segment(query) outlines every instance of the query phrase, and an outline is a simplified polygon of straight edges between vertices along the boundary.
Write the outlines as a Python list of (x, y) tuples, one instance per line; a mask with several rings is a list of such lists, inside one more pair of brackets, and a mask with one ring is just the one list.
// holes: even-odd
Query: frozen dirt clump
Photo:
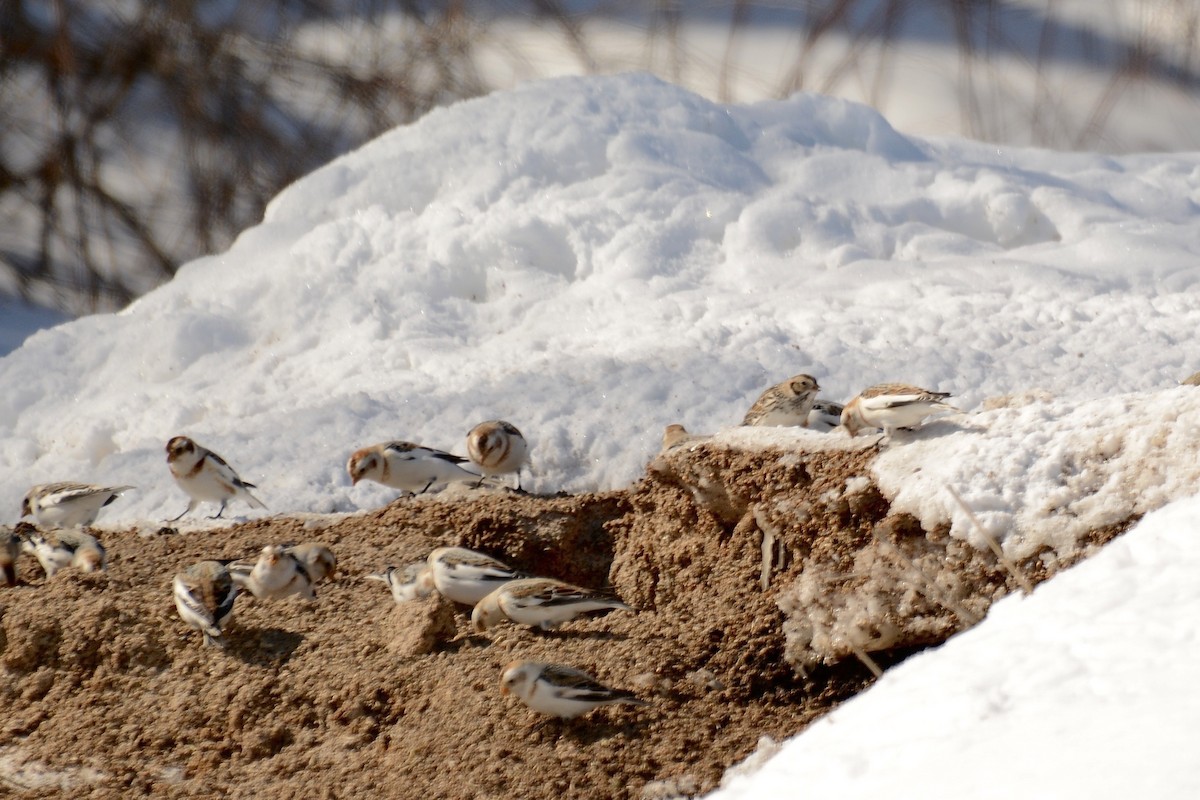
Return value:
[[(853, 656), (873, 666), (872, 654), (891, 652), (900, 655), (936, 643), (982, 619), (991, 603), (1019, 586), (1019, 579), (1002, 566), (994, 555), (948, 535), (948, 524), (926, 531), (911, 514), (894, 512), (871, 476), (878, 449), (855, 443), (832, 447), (827, 441), (815, 449), (746, 447), (717, 438), (667, 450), (650, 465), (649, 478), (680, 487), (745, 550), (758, 549), (757, 573), (742, 577), (779, 608), (785, 618), (780, 626), (786, 637), (783, 657), (801, 676)], [(1132, 513), (1127, 520), (1080, 538), (1080, 548), (1096, 546), (1127, 528), (1133, 521)], [(1018, 568), (1023, 579), (1042, 580), (1049, 574), (1042, 561), (1032, 557)], [(651, 565), (632, 570), (644, 584), (656, 573), (680, 574), (678, 569), (657, 570)]]

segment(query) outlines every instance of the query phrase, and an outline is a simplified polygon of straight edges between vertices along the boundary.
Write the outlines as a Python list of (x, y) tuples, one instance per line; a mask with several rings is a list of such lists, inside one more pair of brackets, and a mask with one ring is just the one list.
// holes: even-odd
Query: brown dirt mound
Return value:
[[(0, 591), (0, 700), (7, 710), (0, 731), (0, 782), (22, 796), (126, 797), (131, 796), (483, 798), (636, 797), (708, 791), (765, 736), (788, 737), (874, 680), (855, 652), (886, 666), (964, 626), (958, 614), (977, 617), (1009, 586), (992, 560), (939, 532), (923, 532), (910, 517), (889, 517), (886, 500), (864, 480), (872, 450), (795, 453), (745, 452), (700, 444), (675, 448), (654, 461), (645, 479), (626, 491), (565, 497), (535, 497), (486, 492), (465, 498), (401, 500), (373, 513), (337, 518), (274, 517), (202, 533), (144, 536), (135, 530), (101, 534), (109, 551), (109, 571), (91, 576), (68, 569), (47, 582), (33, 560), (22, 556), (20, 585)], [(481, 549), (523, 569), (594, 587), (609, 586), (640, 611), (571, 622), (548, 634), (506, 624), (480, 636), (470, 634), (469, 610), (435, 598), (396, 606), (383, 585), (362, 578), (388, 564), (403, 565), (446, 543)], [(225, 651), (208, 647), (176, 617), (169, 585), (175, 571), (198, 560), (252, 556), (266, 543), (309, 541), (327, 542), (339, 556), (338, 576), (319, 586), (317, 602), (237, 600)], [(538, 718), (497, 690), (501, 666), (519, 657), (567, 663), (643, 695), (649, 707), (611, 706), (569, 723)], [(956, 614), (923, 583), (932, 577)], [(1124, 527), (1096, 534), (1099, 543)]]

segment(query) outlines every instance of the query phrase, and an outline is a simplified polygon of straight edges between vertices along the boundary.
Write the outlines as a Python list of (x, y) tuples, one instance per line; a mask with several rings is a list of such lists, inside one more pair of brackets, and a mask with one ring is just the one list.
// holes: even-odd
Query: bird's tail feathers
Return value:
[(268, 510), (267, 506), (260, 500), (247, 490), (243, 490), (243, 495), (247, 503), (254, 508), (264, 510)]

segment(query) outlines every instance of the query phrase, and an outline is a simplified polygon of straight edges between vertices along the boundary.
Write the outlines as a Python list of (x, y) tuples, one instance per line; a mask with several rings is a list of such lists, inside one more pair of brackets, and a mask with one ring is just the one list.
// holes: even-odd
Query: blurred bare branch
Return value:
[(185, 0), (134, 2), (0, 0), (0, 224), (0, 291), (8, 284), (25, 297), (77, 311), (116, 307), (170, 277), (182, 261), (226, 246), (239, 231), (259, 220), (266, 202), (282, 187), (363, 140), (447, 102), (485, 91), (468, 58), (474, 33), (459, 3), (313, 1), (228, 3)]
[[(498, 80), (480, 72), (501, 62), (513, 79), (561, 69), (597, 73), (643, 68), (694, 86), (699, 75), (712, 77), (711, 91), (722, 103), (785, 96), (801, 89), (852, 95), (884, 107), (906, 48), (942, 49), (957, 56), (956, 72), (945, 80), (957, 92), (958, 130), (980, 139), (1083, 148), (1100, 147), (1121, 104), (1153, 82), (1195, 95), (1200, 83), (1200, 8), (1191, 0), (1122, 0), (1127, 35), (1113, 37), (1068, 16), (1058, 0), (1037, 3), (1002, 0), (809, 0), (793, 3), (747, 0), (503, 0), (0, 0), (0, 290), (74, 312), (114, 308), (171, 277), (182, 262), (221, 249), (260, 218), (266, 203), (285, 185), (367, 139), (443, 104), (489, 91)], [(1081, 118), (1064, 113), (1063, 84), (1045, 76), (1066, 58), (1072, 69), (1105, 69), (1105, 80)], [(772, 74), (745, 81), (763, 30), (788, 43)], [(538, 31), (529, 41), (511, 35), (513, 29)]]

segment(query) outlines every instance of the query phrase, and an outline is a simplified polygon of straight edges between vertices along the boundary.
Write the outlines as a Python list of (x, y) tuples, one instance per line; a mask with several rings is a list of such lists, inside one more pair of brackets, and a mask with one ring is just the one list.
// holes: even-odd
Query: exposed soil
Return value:
[[(990, 557), (938, 531), (924, 532), (911, 517), (890, 516), (887, 502), (866, 480), (872, 449), (810, 453), (746, 452), (692, 443), (660, 455), (640, 482), (624, 492), (537, 498), (491, 491), (398, 501), (383, 510), (349, 517), (274, 517), (202, 533), (102, 532), (110, 569), (94, 576), (67, 569), (48, 582), (30, 556), (21, 557), (19, 586), (0, 590), (0, 703), (0, 788), (22, 797), (155, 797), (632, 798), (702, 793), (715, 787), (725, 769), (753, 753), (761, 737), (787, 738), (875, 680), (866, 662), (885, 667), (979, 619), (1016, 582)], [(396, 606), (384, 585), (362, 577), (389, 564), (406, 565), (445, 543), (481, 549), (525, 570), (595, 587), (610, 587), (639, 610), (572, 622), (549, 634), (505, 624), (482, 636), (470, 634), (469, 610), (436, 598)], [(339, 559), (338, 576), (319, 586), (316, 603), (296, 597), (273, 604), (240, 597), (227, 629), (228, 649), (207, 648), (176, 616), (169, 586), (174, 572), (198, 560), (252, 556), (265, 544), (313, 540), (331, 545)], [(610, 684), (637, 690), (651, 705), (608, 707), (568, 723), (540, 718), (497, 690), (501, 667), (519, 657), (583, 667)], [(1097, 546), (1128, 527), (1131, 521), (1093, 535)], [(1035, 580), (1047, 577), (1033, 562), (1023, 566)]]

